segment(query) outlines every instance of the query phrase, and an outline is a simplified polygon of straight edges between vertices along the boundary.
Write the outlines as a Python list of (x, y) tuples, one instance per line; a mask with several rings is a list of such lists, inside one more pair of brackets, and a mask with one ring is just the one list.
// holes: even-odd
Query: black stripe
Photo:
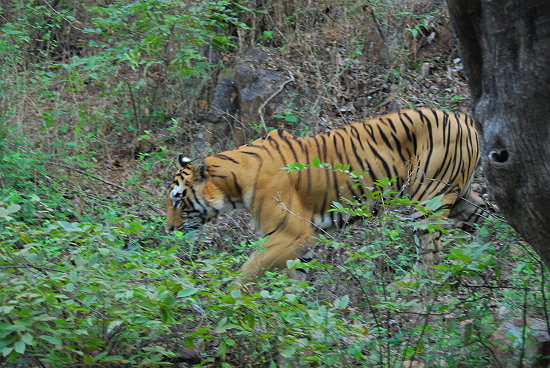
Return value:
[(375, 149), (372, 145), (368, 142), (369, 147), (374, 155), (379, 159), (383, 166), (386, 173), (386, 177), (389, 178), (391, 178), (391, 171), (387, 163), (383, 158)]
[(422, 112), (418, 111), (419, 116), (420, 116), (422, 121), (427, 123), (428, 138), (429, 140), (428, 155), (426, 159), (425, 166), (425, 173), (427, 176), (427, 170), (429, 169), (430, 165), (431, 155), (432, 157), (434, 147), (433, 136), (433, 130), (430, 121)]
[[(262, 222), (262, 213), (264, 197), (259, 197), (257, 205), (254, 200), (251, 203), (250, 209), (255, 218), (256, 221), (258, 226), (261, 226)], [(254, 210), (254, 204), (256, 204), (256, 210)]]
[[(361, 169), (361, 173), (365, 171), (365, 167), (363, 163), (362, 159), (359, 155), (353, 139), (352, 137), (350, 140), (352, 151), (355, 157), (357, 162), (359, 165)], [(354, 170), (357, 168), (353, 168)]]
[(364, 123), (362, 124), (365, 131), (370, 137), (373, 141), (375, 143), (377, 143), (376, 138), (374, 134), (373, 127), (370, 125), (366, 125), (368, 124)]
[(360, 146), (363, 151), (364, 149), (364, 148), (360, 134), (356, 127), (354, 125), (350, 125), (349, 127), (352, 132), (352, 136), (354, 136), (357, 140), (358, 141)]
[(239, 162), (234, 159), (223, 154), (217, 154), (213, 156), (224, 160), (228, 160), (236, 164), (239, 164)]
[(389, 124), (393, 132), (396, 133), (397, 131), (395, 126), (392, 120), (392, 119), (389, 118), (385, 120), (389, 123)]
[(288, 213), (285, 213), (284, 217), (282, 219), (276, 226), (273, 230), (266, 233), (265, 236), (267, 236), (271, 235), (279, 230), (284, 227), (288, 220)]
[(399, 155), (401, 160), (403, 163), (407, 163), (410, 157), (406, 158), (403, 155), (401, 144), (401, 143), (397, 137), (392, 132), (392, 138), (396, 146), (395, 150), (397, 151)]
[[(296, 142), (298, 142), (303, 154), (305, 154), (305, 165), (309, 165), (311, 164), (308, 147), (304, 147), (304, 145), (302, 141), (302, 139), (297, 139)], [(307, 192), (311, 194), (312, 188), (312, 170), (307, 168), (306, 173), (306, 178)]]
[(250, 156), (258, 157), (259, 159), (260, 155), (259, 154), (255, 152), (245, 151), (239, 151), (245, 154), (252, 155)]
[(337, 172), (333, 171), (332, 173), (334, 185), (334, 187), (336, 194), (336, 201), (340, 202), (341, 198), (339, 186), (337, 175)]
[(225, 194), (225, 198), (228, 200), (231, 205), (233, 209), (236, 209), (237, 208), (236, 204), (231, 198), (229, 195)]
[(357, 200), (361, 199), (361, 197), (357, 195), (354, 188), (353, 189), (353, 184), (348, 180), (346, 180), (346, 184), (348, 188), (349, 193), (350, 192), (353, 199)]
[(403, 129), (404, 129), (406, 134), (409, 141), (413, 141), (412, 140), (411, 132), (407, 124), (403, 119), (403, 115), (408, 120), (411, 125), (412, 123), (412, 121), (410, 117), (405, 113), (399, 115), (401, 124)]
[(233, 183), (237, 191), (239, 197), (242, 198), (242, 189), (239, 183), (238, 182), (236, 174), (233, 172), (232, 171)]
[(313, 142), (314, 140), (317, 150), (317, 154), (318, 152), (317, 159), (318, 157), (321, 161), (323, 159), (320, 145), (318, 141), (318, 136), (314, 136), (316, 137), (313, 137)]
[[(342, 164), (346, 164), (346, 163), (343, 156), (342, 157), (341, 151), (345, 151), (345, 141), (340, 132), (336, 131), (335, 130), (333, 138), (334, 148), (334, 149), (338, 158), (338, 163)], [(342, 150), (338, 149), (337, 137), (339, 137), (342, 141), (342, 145), (341, 149)]]
[[(196, 210), (202, 215), (206, 214), (207, 210), (205, 206), (201, 203), (200, 202), (200, 197), (197, 196), (197, 193), (194, 188), (191, 188), (191, 191), (193, 196), (194, 201), (191, 201), (191, 199), (189, 199), (190, 205), (190, 207)], [(195, 206), (195, 202), (196, 204), (201, 208), (198, 208)]]
[[(281, 135), (281, 137), (285, 143), (289, 146), (291, 152), (292, 152), (294, 159), (295, 162), (299, 162), (299, 159), (297, 154), (290, 140), (285, 136)], [(302, 178), (303, 174), (303, 170), (299, 170), (297, 174), (298, 178), (297, 180), (296, 187), (299, 188), (301, 187)], [(307, 164), (307, 163), (308, 162), (304, 163)]]
[(324, 134), (323, 133), (320, 137), (323, 144), (322, 149), (322, 157), (319, 158), (322, 160), (322, 163), (326, 163), (328, 161), (327, 158), (327, 145), (326, 138)]
[(327, 204), (328, 197), (327, 196), (327, 192), (325, 192), (324, 195), (323, 200), (321, 203), (321, 207), (319, 211), (319, 212), (321, 215), (322, 218), (328, 209)]
[(378, 128), (379, 133), (382, 138), (382, 139), (386, 145), (389, 149), (390, 151), (394, 149), (393, 148), (390, 143), (386, 135), (383, 131), (381, 127), (380, 126), (376, 127)]
[(296, 163), (297, 162), (299, 161), (298, 156), (292, 144), (289, 139), (285, 136), (281, 136), (282, 140), (288, 145), (294, 157)]

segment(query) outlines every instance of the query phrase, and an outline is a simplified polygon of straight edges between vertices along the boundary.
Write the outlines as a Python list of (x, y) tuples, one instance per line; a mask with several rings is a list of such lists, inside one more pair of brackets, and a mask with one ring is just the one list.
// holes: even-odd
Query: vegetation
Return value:
[[(164, 235), (163, 197), (174, 168), (175, 153), (188, 148), (199, 128), (197, 122), (218, 75), (249, 47), (260, 45), (289, 57), (306, 41), (313, 22), (329, 37), (329, 21), (339, 17), (346, 42), (340, 39), (345, 58), (322, 64), (327, 50), (314, 42), (307, 50), (316, 69), (308, 77), (320, 85), (321, 96), (308, 109), (299, 104), (286, 106), (280, 117), (296, 134), (318, 128), (304, 117), (328, 116), (345, 121), (353, 117), (342, 107), (350, 97), (348, 84), (354, 75), (365, 77), (364, 62), (380, 72), (370, 110), (386, 108), (385, 97), (393, 96), (400, 107), (432, 100), (442, 108), (456, 109), (461, 99), (455, 89), (444, 93), (414, 84), (420, 72), (419, 44), (441, 11), (375, 1), (348, 1), (338, 10), (331, 2), (307, 6), (285, 1), (286, 11), (269, 2), (259, 6), (251, 1), (163, 1), (157, 0), (90, 2), (8, 0), (1, 5), (0, 28), (0, 331), (0, 367), (65, 367), (192, 366), (215, 367), (421, 367), (485, 367), (498, 361), (498, 350), (512, 348), (495, 343), (491, 337), (503, 315), (546, 318), (546, 271), (531, 250), (498, 218), (493, 218), (473, 236), (438, 221), (431, 226), (445, 231), (446, 259), (431, 275), (409, 275), (415, 260), (411, 224), (399, 218), (408, 201), (389, 199), (384, 191), (372, 193), (387, 204), (376, 218), (358, 203), (353, 206), (354, 214), (365, 218), (368, 225), (321, 237), (314, 262), (290, 262), (289, 267), (309, 270), (308, 282), (295, 282), (278, 273), (267, 276), (255, 293), (244, 295), (227, 287), (253, 247), (261, 246), (261, 241), (233, 215), (197, 234)], [(389, 41), (391, 27), (401, 23), (404, 35), (383, 61), (372, 58), (366, 32), (356, 25), (367, 18), (370, 29)], [(509, 341), (520, 352), (512, 359), (522, 363), (529, 329)], [(439, 75), (457, 72), (441, 60), (432, 62)]]

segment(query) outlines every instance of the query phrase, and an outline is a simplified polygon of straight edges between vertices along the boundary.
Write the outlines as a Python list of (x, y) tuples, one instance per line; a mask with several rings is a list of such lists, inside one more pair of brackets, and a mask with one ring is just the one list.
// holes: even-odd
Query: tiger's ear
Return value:
[(185, 167), (193, 161), (193, 160), (186, 156), (182, 154), (181, 153), (178, 157), (178, 161), (181, 167)]
[[(187, 157), (182, 154), (179, 154), (178, 161), (182, 168), (189, 167), (191, 168), (191, 171), (195, 180), (200, 181), (206, 179), (207, 175), (207, 166), (206, 162), (202, 159), (191, 159)], [(191, 162), (193, 164), (190, 166)]]

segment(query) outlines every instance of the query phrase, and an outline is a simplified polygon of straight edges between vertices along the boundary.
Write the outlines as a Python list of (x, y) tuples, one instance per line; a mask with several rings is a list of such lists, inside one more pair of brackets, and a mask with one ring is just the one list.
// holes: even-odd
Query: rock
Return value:
[[(297, 94), (297, 88), (292, 84), (294, 80), (290, 73), (280, 70), (271, 54), (261, 49), (253, 49), (237, 61), (235, 67), (224, 71), (224, 77), (220, 79), (215, 87), (208, 109), (202, 120), (202, 134), (206, 139), (206, 143), (201, 141), (200, 146), (205, 147), (217, 139), (223, 139), (231, 136), (232, 141), (238, 144), (246, 143), (249, 138), (257, 138), (259, 126), (262, 134), (266, 133), (262, 126), (281, 127), (288, 121), (284, 118), (275, 118), (274, 115), (287, 117), (289, 107), (293, 102), (293, 96)], [(255, 131), (250, 134), (251, 130)]]
[(236, 84), (234, 80), (226, 79), (221, 79), (216, 86), (213, 95), (211, 103), (205, 118), (212, 123), (225, 123), (230, 120), (234, 120), (238, 111), (238, 104)]
[(550, 359), (543, 357), (550, 356), (550, 337), (546, 322), (540, 319), (534, 318), (526, 318), (526, 324), (527, 328), (524, 347), (523, 364), (520, 365), (523, 341), (523, 329), (524, 323), (523, 318), (513, 318), (505, 319), (500, 326), (491, 337), (494, 346), (495, 358), (501, 363), (500, 367), (511, 368), (521, 366), (525, 367), (542, 368), (550, 368)]
[(245, 124), (256, 124), (262, 121), (267, 125), (275, 124), (278, 120), (272, 116), (276, 114), (283, 114), (283, 110), (287, 107), (291, 101), (291, 96), (296, 93), (296, 89), (289, 81), (290, 76), (269, 66), (272, 64), (272, 55), (263, 50), (259, 49), (253, 49), (243, 58), (238, 62), (235, 71), (235, 76), (236, 86), (238, 93), (238, 101), (240, 117)]

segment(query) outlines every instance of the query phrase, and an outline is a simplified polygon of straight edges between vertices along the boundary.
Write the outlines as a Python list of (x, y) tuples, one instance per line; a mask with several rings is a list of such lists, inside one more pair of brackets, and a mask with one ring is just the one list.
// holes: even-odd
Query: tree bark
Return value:
[(550, 0), (447, 0), (454, 29), (459, 41), (461, 54), (472, 92), (474, 117), (483, 136), (483, 154), (486, 174), (497, 204), (510, 222), (536, 250), (546, 264), (550, 267)]

